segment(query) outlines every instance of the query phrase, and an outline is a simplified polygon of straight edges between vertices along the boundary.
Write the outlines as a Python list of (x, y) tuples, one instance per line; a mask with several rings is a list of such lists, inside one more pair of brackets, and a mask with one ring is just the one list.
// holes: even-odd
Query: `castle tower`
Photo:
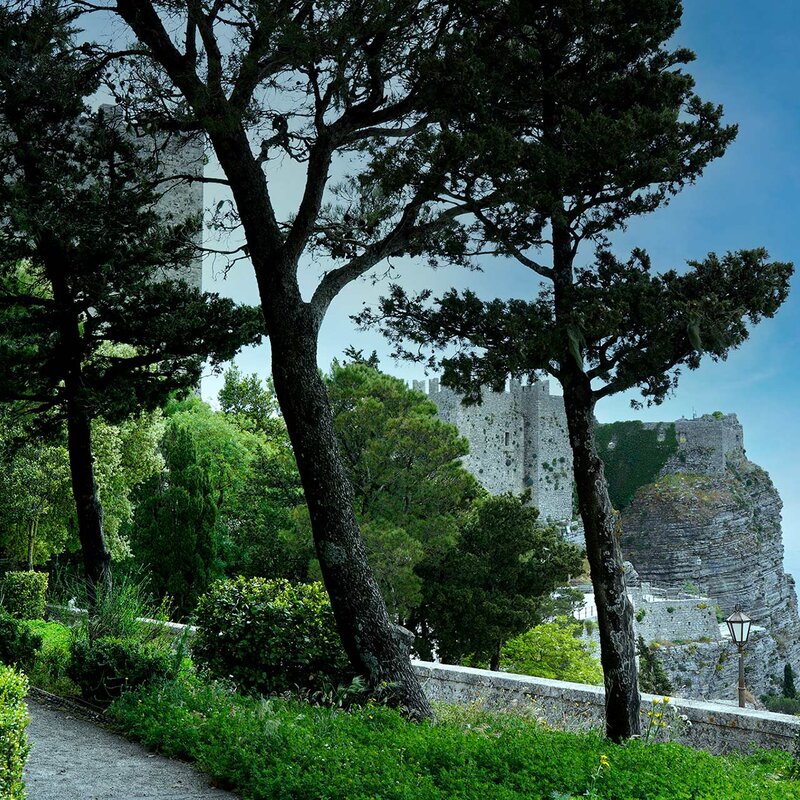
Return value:
[(436, 405), (441, 419), (456, 426), (469, 443), (470, 452), (464, 459), (464, 465), (491, 494), (509, 492), (519, 494), (529, 489), (532, 503), (539, 509), (542, 520), (565, 521), (572, 519), (572, 458), (562, 397), (550, 395), (548, 381), (522, 386), (518, 380), (511, 380), (508, 391), (496, 392), (484, 389), (481, 405), (463, 406), (460, 395), (439, 385), (438, 379), (430, 379), (426, 392), (425, 381), (413, 381), (413, 388), (426, 394)]

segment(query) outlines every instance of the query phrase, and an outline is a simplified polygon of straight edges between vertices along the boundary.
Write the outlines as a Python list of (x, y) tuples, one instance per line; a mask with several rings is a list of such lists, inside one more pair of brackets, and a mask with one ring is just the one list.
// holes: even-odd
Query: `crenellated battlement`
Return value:
[(438, 377), (426, 381), (413, 381), (412, 388), (423, 393), (436, 404), (441, 419), (454, 425), (470, 443), (470, 454), (464, 458), (464, 464), (487, 490), (494, 494), (531, 492), (531, 503), (539, 508), (542, 519), (564, 521), (572, 519), (572, 461), (562, 397), (550, 394), (548, 381), (540, 381), (523, 385), (519, 380), (511, 379), (502, 392), (491, 391), (488, 387), (483, 391), (481, 404), (464, 407), (461, 395), (441, 385)]

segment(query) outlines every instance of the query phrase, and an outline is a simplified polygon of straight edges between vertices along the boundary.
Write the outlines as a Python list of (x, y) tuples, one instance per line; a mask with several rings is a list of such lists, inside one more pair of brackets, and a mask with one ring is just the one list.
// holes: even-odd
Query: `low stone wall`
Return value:
[[(516, 709), (526, 711), (552, 725), (573, 730), (603, 727), (605, 693), (602, 687), (419, 661), (412, 661), (428, 699), (464, 705), (478, 703), (495, 710)], [(760, 748), (791, 750), (795, 737), (800, 731), (800, 717), (745, 709), (730, 705), (670, 697), (665, 716), (671, 727), (658, 731), (658, 740), (671, 739), (716, 753), (747, 752)], [(663, 698), (642, 694), (642, 719), (644, 728), (654, 701)]]

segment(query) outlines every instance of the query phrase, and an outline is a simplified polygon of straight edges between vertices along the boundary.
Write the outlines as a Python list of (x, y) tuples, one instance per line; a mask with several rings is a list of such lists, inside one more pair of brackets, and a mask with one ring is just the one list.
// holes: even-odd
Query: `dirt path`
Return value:
[(26, 769), (25, 777), (29, 800), (235, 800), (234, 794), (209, 787), (206, 777), (187, 764), (155, 755), (115, 734), (66, 710), (56, 708), (28, 699), (31, 721), (28, 734), (32, 747)]

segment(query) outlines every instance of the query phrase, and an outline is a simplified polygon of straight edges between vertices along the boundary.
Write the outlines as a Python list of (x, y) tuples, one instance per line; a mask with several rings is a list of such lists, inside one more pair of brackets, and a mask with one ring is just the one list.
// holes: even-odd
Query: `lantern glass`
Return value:
[(742, 645), (746, 643), (748, 639), (752, 622), (750, 618), (741, 611), (741, 606), (737, 603), (734, 613), (729, 616), (726, 620), (727, 625), (734, 643), (738, 645)]

